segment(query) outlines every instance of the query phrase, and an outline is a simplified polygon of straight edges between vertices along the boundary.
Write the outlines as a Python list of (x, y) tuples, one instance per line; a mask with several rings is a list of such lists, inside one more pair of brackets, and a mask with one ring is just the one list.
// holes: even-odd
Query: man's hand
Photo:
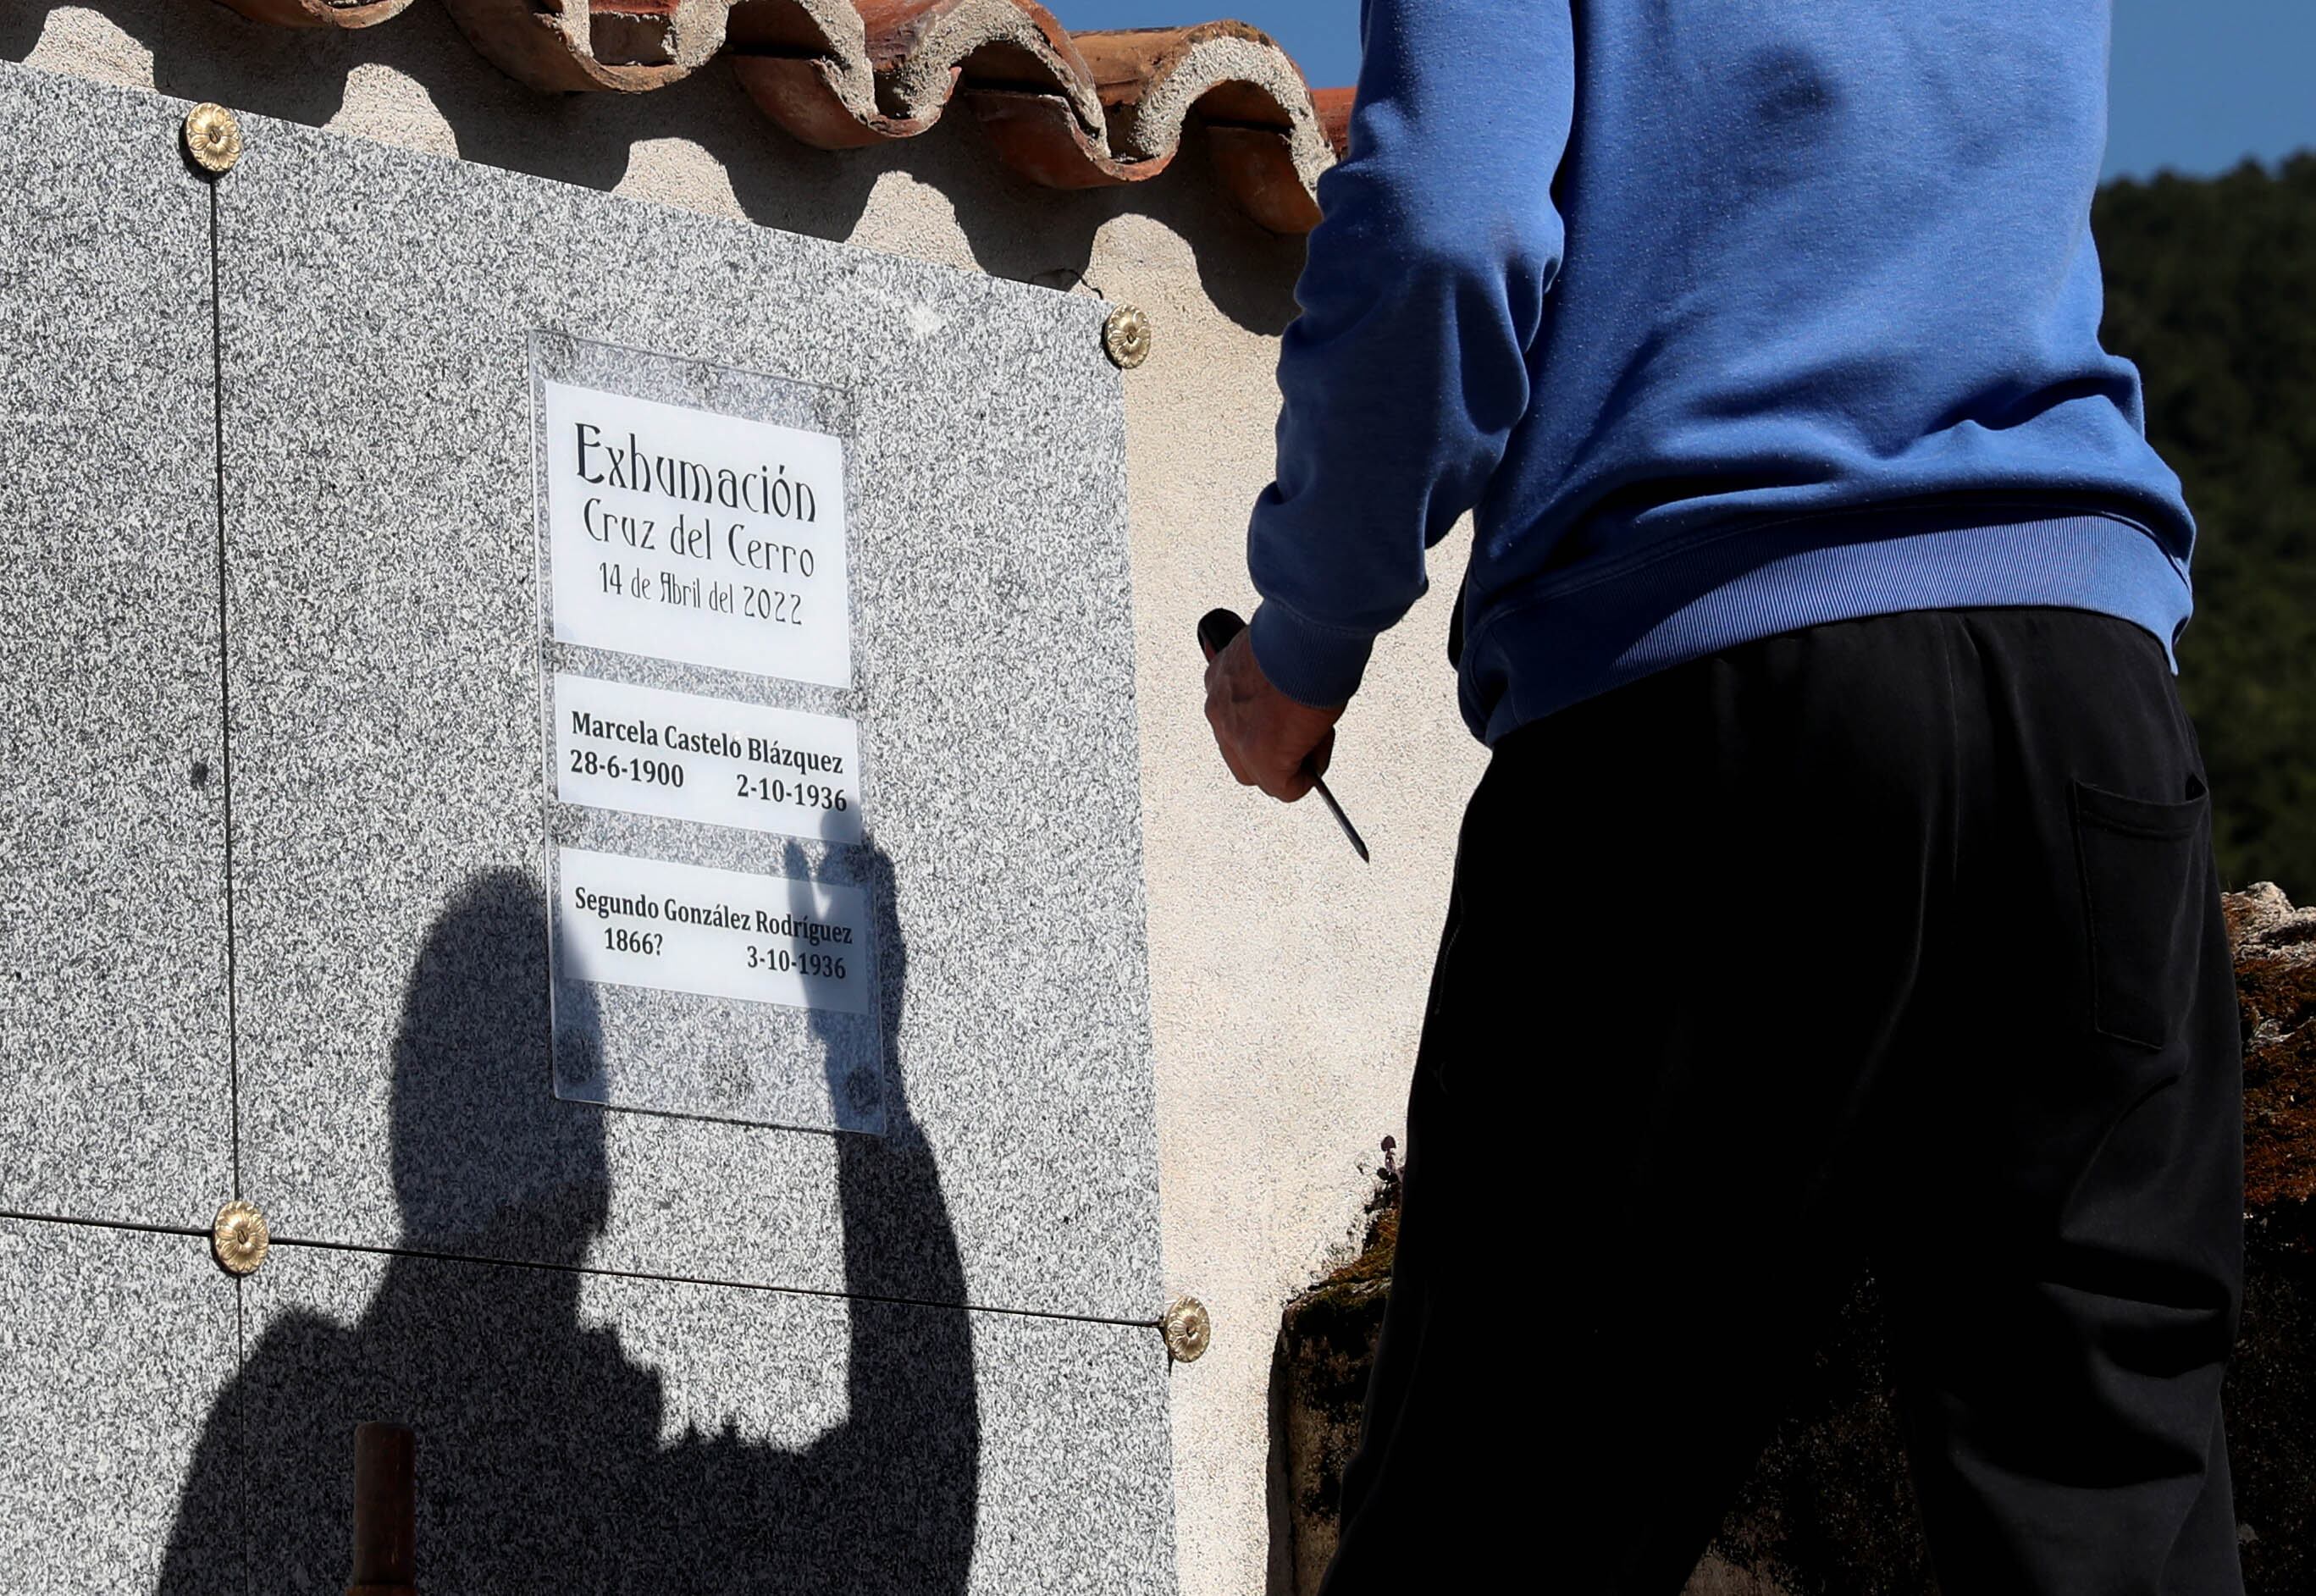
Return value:
[(1315, 709), (1289, 699), (1270, 682), (1254, 656), (1247, 632), (1242, 631), (1209, 661), (1206, 675), (1206, 713), (1225, 761), (1240, 783), (1257, 787), (1280, 801), (1293, 802), (1304, 796), (1327, 768), (1342, 707)]

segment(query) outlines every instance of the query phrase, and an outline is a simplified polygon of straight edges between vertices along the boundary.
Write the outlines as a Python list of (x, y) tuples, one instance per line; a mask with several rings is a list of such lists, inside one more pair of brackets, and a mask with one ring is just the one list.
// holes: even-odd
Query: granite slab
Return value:
[[(917, 1215), (869, 1271), (878, 1295), (1118, 1319), (1152, 1319), (1162, 1306), (1118, 377), (1100, 354), (1099, 302), (246, 118), (244, 159), (218, 191), (240, 1081), (245, 1183), (286, 1236), (815, 1289), (863, 1289), (851, 1253), (863, 1213)], [(853, 871), (892, 928), (877, 950), (887, 1161), (850, 1157), (850, 1134), (609, 1108), (553, 1095), (545, 939), (547, 830), (530, 350), (535, 335), (583, 340), (840, 392), (850, 409), (851, 686), (826, 691), (820, 707), (855, 718), (876, 795), (853, 865), (807, 849), (807, 869)], [(694, 826), (686, 839), (705, 862), (762, 869), (762, 854), (739, 834)]]
[(253, 1592), (334, 1593), (346, 1581), (352, 1427), (375, 1419), (411, 1424), (418, 1438), (417, 1576), (423, 1590), (671, 1596), (755, 1589), (815, 1592), (1148, 1592), (1174, 1587), (1164, 1351), (1151, 1329), (552, 1270), (281, 1246), (246, 1285), (250, 1354), (213, 1427), (245, 1437), (239, 1494), (188, 1499), (187, 1518), (245, 1515)]
[(223, 727), (209, 272), (209, 194), (178, 154), (182, 105), (7, 66), (0, 68), (0, 520), (9, 554), (0, 595), (0, 1209), (152, 1223), (201, 1224), (231, 1192), (231, 1096), (227, 1029)]
[(203, 1438), (234, 1372), (237, 1344), (236, 1283), (215, 1267), (200, 1237), (0, 1218), (0, 1565), (10, 1596), (115, 1596), (133, 1592), (192, 1596), (241, 1590), (242, 1538), (236, 1513), (181, 1517), (180, 1505), (190, 1478), (227, 1467), (240, 1452), (234, 1437)]

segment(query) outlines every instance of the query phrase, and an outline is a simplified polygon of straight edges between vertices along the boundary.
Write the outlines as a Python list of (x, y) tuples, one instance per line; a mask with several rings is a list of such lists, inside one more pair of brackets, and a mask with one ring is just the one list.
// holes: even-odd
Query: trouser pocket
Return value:
[(2080, 780), (2071, 781), (2071, 807), (2089, 954), (2092, 1028), (2102, 1035), (2157, 1051), (2170, 1044), (2193, 998), (2201, 924), (2202, 864), (2207, 853), (2207, 794), (2201, 780), (2190, 775), (2188, 797), (2178, 803), (2158, 802), (2116, 794)]

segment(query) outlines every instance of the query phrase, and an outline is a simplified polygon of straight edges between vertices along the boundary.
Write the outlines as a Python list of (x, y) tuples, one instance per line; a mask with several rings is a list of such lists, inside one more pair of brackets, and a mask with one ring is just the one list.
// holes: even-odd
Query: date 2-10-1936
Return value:
[(792, 783), (778, 778), (751, 777), (744, 772), (737, 775), (736, 796), (775, 804), (794, 804), (800, 807), (843, 812), (850, 808), (850, 796), (840, 787), (813, 783)]

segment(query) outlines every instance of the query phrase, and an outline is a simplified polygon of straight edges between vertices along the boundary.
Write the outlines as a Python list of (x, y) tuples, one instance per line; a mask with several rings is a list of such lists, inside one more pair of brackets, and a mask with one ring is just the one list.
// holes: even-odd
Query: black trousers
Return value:
[(2159, 646), (2130, 624), (2073, 611), (1990, 610), (1911, 614), (1823, 626), (1734, 648), (1577, 706), (1505, 738), (1469, 807), (1412, 1093), (1400, 1251), (1328, 1596), (1477, 1588), (1675, 1593), (1685, 1582), (1777, 1416), (1781, 1388), (1870, 1264), (1885, 1290), (1913, 1477), (1942, 1588), (1951, 1595), (2227, 1596), (2241, 1590), (2219, 1393), (2240, 1299), (2241, 1108), (2238, 1012), (2210, 853), (2202, 765)]

